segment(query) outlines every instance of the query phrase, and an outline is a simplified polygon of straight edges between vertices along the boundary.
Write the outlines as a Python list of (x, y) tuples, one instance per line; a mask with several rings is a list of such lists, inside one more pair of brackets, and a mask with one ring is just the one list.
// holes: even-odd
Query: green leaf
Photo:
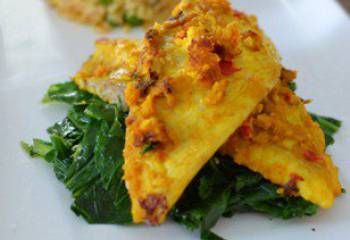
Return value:
[[(211, 236), (208, 232), (218, 219), (222, 215), (226, 217), (232, 217), (235, 213), (242, 212), (258, 212), (284, 219), (313, 215), (317, 212), (317, 206), (300, 198), (289, 197), (277, 194), (277, 190), (279, 187), (262, 178), (262, 176), (234, 163), (232, 159), (226, 156), (216, 155), (208, 163), (200, 172), (188, 187), (178, 202), (172, 210), (171, 215), (174, 221), (183, 225), (192, 230), (200, 228), (204, 237)], [(203, 200), (199, 189), (206, 185), (208, 180), (212, 186), (211, 195), (209, 199)]]
[(33, 148), (32, 145), (29, 144), (23, 141), (20, 142), (22, 148), (26, 153), (32, 157), (36, 157), (36, 155), (34, 151), (33, 152)]
[(201, 240), (226, 240), (216, 234), (210, 231), (202, 231), (201, 234)]
[(30, 145), (24, 142), (21, 142), (21, 145), (24, 150), (32, 157), (40, 157), (45, 158), (46, 155), (53, 149), (52, 144), (43, 140), (38, 139), (34, 139), (33, 141), (33, 145)]
[(116, 104), (109, 104), (81, 90), (72, 82), (51, 86), (45, 98), (46, 102), (58, 101), (70, 104), (67, 116), (64, 120), (56, 123), (46, 131), (50, 136), (50, 142), (35, 139), (32, 146), (22, 142), (22, 147), (32, 156), (42, 157), (51, 164), (58, 179), (63, 182), (70, 191), (75, 199), (72, 210), (86, 219), (89, 223), (103, 223), (128, 224), (132, 222), (130, 200), (122, 178), (123, 174), (122, 167), (124, 161), (122, 153), (125, 139), (125, 128), (124, 121), (127, 115), (126, 110), (120, 102)]
[(120, 136), (119, 134), (122, 130), (119, 122), (115, 123), (119, 125), (119, 128), (115, 127), (110, 128), (107, 122), (103, 122), (101, 126), (100, 130), (97, 136), (95, 150), (95, 161), (96, 167), (99, 171), (104, 188), (107, 189), (109, 188), (111, 182), (117, 173), (117, 172), (121, 170), (123, 162), (124, 136)]
[[(51, 162), (53, 165), (54, 171), (57, 178), (59, 180), (62, 182), (64, 182), (67, 178), (67, 174), (69, 167), (72, 163), (72, 159), (70, 158), (60, 159), (56, 156), (54, 155), (52, 161), (48, 161)], [(55, 154), (55, 152), (52, 153)]]
[(262, 178), (262, 176), (258, 174), (246, 173), (247, 174), (242, 174), (237, 176), (236, 178), (235, 187), (236, 191), (238, 192), (244, 188), (246, 187), (250, 187), (254, 186), (260, 182), (261, 182)]
[(91, 123), (93, 120), (91, 117), (87, 116), (84, 112), (87, 106), (88, 105), (73, 105), (68, 111), (67, 118), (73, 123), (75, 127), (82, 131), (85, 131)]
[(70, 104), (77, 104), (87, 102), (92, 96), (92, 95), (86, 92), (80, 91), (76, 84), (73, 82), (65, 82), (67, 83), (57, 84), (50, 86), (47, 92), (42, 101), (44, 103), (58, 102), (62, 102)]
[(51, 144), (52, 144), (54, 149), (57, 153), (57, 157), (60, 159), (65, 159), (70, 157), (71, 153), (70, 149), (71, 145), (69, 141), (66, 139), (62, 137), (57, 134), (53, 134), (50, 136)]
[(94, 149), (96, 142), (96, 138), (100, 127), (100, 123), (93, 121), (95, 122), (91, 122), (87, 128), (84, 133), (84, 136), (81, 141), (80, 144), (75, 147), (75, 151), (73, 155), (74, 160), (72, 164), (69, 168), (67, 174), (67, 184), (73, 176), (79, 172), (81, 168), (82, 168), (86, 165), (91, 161), (93, 157)]
[(114, 121), (116, 117), (116, 112), (117, 110), (115, 106), (110, 104), (106, 104), (102, 102), (95, 102), (90, 104), (85, 108), (84, 113), (91, 118), (95, 119), (96, 120), (104, 120), (110, 123)]
[(102, 182), (98, 181), (94, 184), (87, 190), (78, 196), (75, 201), (71, 208), (78, 215), (83, 216), (86, 221), (90, 223), (118, 224), (132, 224), (130, 201), (126, 192), (124, 185), (119, 182), (119, 186), (116, 179), (112, 186), (109, 190), (104, 189)]
[(214, 198), (209, 200), (208, 201), (207, 205), (208, 205), (206, 213), (202, 221), (201, 227), (201, 231), (208, 231), (213, 227), (214, 227), (220, 218), (226, 210), (229, 202), (230, 193), (231, 189), (229, 188), (217, 194), (216, 193)]
[(334, 136), (339, 130), (342, 124), (343, 123), (339, 120), (332, 118), (310, 113), (314, 121), (318, 123), (323, 131), (325, 135), (325, 139), (326, 145), (327, 146), (334, 144)]
[[(97, 169), (93, 160), (91, 160), (85, 165), (72, 175), (68, 175), (68, 177), (65, 182), (66, 187), (71, 191), (74, 197), (78, 197), (80, 195), (87, 189), (96, 182), (99, 178), (99, 173)], [(72, 173), (70, 172), (72, 168), (69, 168), (67, 172)]]
[(56, 134), (61, 137), (67, 139), (68, 142), (70, 142), (70, 145), (80, 140), (83, 134), (79, 129), (77, 129), (75, 125), (67, 118), (63, 119), (65, 120), (56, 123), (51, 127), (47, 129), (47, 132), (52, 135), (55, 134)]
[(199, 189), (199, 196), (202, 200), (206, 200), (207, 199), (212, 195), (213, 189), (212, 180), (205, 176), (204, 176), (200, 178)]

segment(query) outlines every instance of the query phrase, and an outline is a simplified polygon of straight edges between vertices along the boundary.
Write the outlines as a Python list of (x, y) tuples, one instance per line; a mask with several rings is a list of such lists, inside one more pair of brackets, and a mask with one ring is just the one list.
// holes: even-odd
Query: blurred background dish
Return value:
[(347, 10), (349, 14), (350, 12), (350, 1), (348, 0), (338, 0), (340, 3), (345, 9), (346, 10)]
[(163, 21), (169, 16), (171, 11), (179, 1), (177, 0), (46, 0), (59, 14), (72, 20), (94, 26), (103, 31), (107, 31), (119, 26), (128, 26), (133, 27), (143, 25), (147, 26), (156, 21)]

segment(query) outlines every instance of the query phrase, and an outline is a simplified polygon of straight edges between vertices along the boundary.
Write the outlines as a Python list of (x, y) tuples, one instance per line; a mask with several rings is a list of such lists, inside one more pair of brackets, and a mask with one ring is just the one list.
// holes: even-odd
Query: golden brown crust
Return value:
[[(261, 51), (271, 54), (273, 59), (278, 59), (272, 47), (253, 23), (255, 19), (233, 10), (233, 15), (239, 19), (237, 25), (249, 26), (244, 28), (238, 42), (239, 47), (228, 52), (214, 35), (196, 38), (197, 29), (190, 25), (198, 17), (198, 13), (182, 11), (180, 6), (172, 18), (162, 26), (158, 25), (148, 33), (145, 41), (146, 49), (139, 42), (122, 40), (110, 41), (104, 40), (97, 43), (97, 52), (93, 55), (74, 79), (80, 87), (100, 96), (111, 103), (115, 101), (115, 92), (109, 90), (118, 88), (120, 82), (137, 81), (128, 87), (126, 97), (132, 111), (127, 120), (128, 130), (127, 145), (125, 151), (127, 163), (125, 176), (133, 202), (136, 222), (147, 220), (153, 224), (161, 222), (168, 211), (190, 179), (209, 157), (217, 146), (212, 145), (225, 141), (220, 136), (234, 130), (229, 127), (221, 128), (222, 115), (231, 113), (226, 110), (234, 107), (234, 114), (241, 113), (252, 98), (256, 100), (269, 90), (259, 87), (260, 77), (258, 69), (250, 69), (251, 65), (257, 65), (252, 59)], [(283, 186), (280, 190), (280, 194), (298, 195), (323, 207), (331, 206), (335, 197), (340, 194), (341, 188), (338, 178), (338, 173), (330, 158), (325, 152), (324, 136), (321, 130), (305, 110), (304, 101), (298, 97), (287, 87), (287, 83), (296, 77), (296, 72), (283, 70), (281, 74), (282, 79), (262, 102), (255, 107), (254, 113), (248, 117), (232, 118), (228, 125), (240, 126), (221, 150), (233, 157), (236, 162), (258, 172), (274, 183)], [(238, 85), (233, 89), (239, 89), (248, 103), (231, 102), (218, 113), (205, 112), (207, 108), (220, 108), (234, 91), (227, 93), (233, 81), (247, 69), (252, 76), (249, 80), (250, 86)], [(169, 31), (174, 37), (175, 50), (166, 47), (172, 46), (163, 39)], [(117, 81), (110, 81), (111, 73), (125, 68)], [(186, 56), (185, 64), (178, 63), (170, 64), (168, 58), (174, 57), (177, 61)], [(142, 53), (141, 67), (135, 75), (135, 68)], [(202, 65), (209, 65), (215, 74), (209, 74)], [(150, 152), (144, 152), (144, 146), (155, 145)], [(194, 94), (201, 101), (200, 106), (195, 104)], [(225, 40), (228, 36), (235, 36), (236, 32), (231, 29)], [(256, 39), (267, 42), (261, 44), (255, 43)], [(198, 111), (192, 109), (199, 109), (204, 113), (198, 116)], [(187, 150), (174, 154), (179, 148)], [(218, 28), (219, 36), (224, 35)], [(201, 161), (195, 162), (197, 155)], [(229, 62), (228, 67), (221, 68)], [(181, 71), (178, 76), (175, 71)], [(253, 112), (252, 108), (246, 114)], [(242, 58), (246, 53), (248, 57)]]
[[(237, 162), (263, 174), (266, 179), (285, 187), (279, 192), (294, 195), (301, 195), (316, 204), (326, 207), (330, 206), (334, 199), (340, 192), (340, 187), (337, 171), (330, 159), (324, 152), (324, 136), (318, 125), (313, 122), (304, 107), (305, 102), (294, 94), (286, 85), (296, 78), (296, 72), (283, 69), (281, 74), (282, 82), (278, 84), (268, 97), (259, 104), (254, 112), (241, 126), (224, 146), (221, 151), (232, 156)], [(115, 40), (99, 40), (97, 44), (97, 50), (91, 58), (84, 64), (82, 69), (74, 79), (81, 88), (99, 96), (110, 102), (116, 102), (123, 89), (116, 91), (122, 85), (133, 80), (132, 75), (140, 55), (141, 47), (139, 41)], [(160, 92), (166, 93), (167, 103), (171, 107), (175, 102), (172, 93), (174, 92), (172, 79), (167, 79), (162, 82)], [(117, 72), (121, 69), (128, 69), (125, 74), (114, 80), (108, 70), (104, 77), (95, 77), (100, 69), (112, 67), (111, 72)], [(222, 95), (214, 93), (216, 88), (215, 84), (205, 100), (215, 103)], [(127, 97), (137, 99), (134, 95), (138, 91), (130, 91)], [(132, 124), (136, 119), (130, 115), (126, 125)], [(146, 136), (155, 143), (155, 138), (147, 132)], [(299, 192), (299, 184), (304, 185), (304, 190)], [(143, 139), (142, 144), (148, 142)], [(294, 143), (295, 147), (289, 147)], [(249, 155), (245, 155), (249, 151)], [(259, 155), (254, 155), (259, 152)]]
[(88, 91), (93, 94), (97, 95), (104, 100), (111, 103), (116, 102), (121, 98), (123, 98), (125, 88), (127, 82), (133, 81), (132, 75), (135, 70), (139, 56), (141, 51), (139, 41), (135, 40), (127, 40), (121, 39), (115, 40), (101, 39), (96, 42), (96, 51), (83, 65), (81, 69), (72, 79), (83, 90)]
[(324, 135), (319, 125), (314, 122), (304, 106), (304, 102), (289, 89), (288, 82), (292, 80), (296, 77), (296, 72), (285, 70), (282, 71), (282, 80), (273, 90), (257, 109), (235, 133), (231, 136), (229, 140), (221, 149), (222, 152), (233, 157), (236, 163), (243, 165), (254, 171), (258, 172), (274, 183), (285, 187), (285, 189), (281, 189), (279, 193), (284, 193), (301, 196), (305, 199), (326, 208), (330, 207), (333, 203), (335, 197), (341, 193), (341, 186), (338, 179), (338, 171), (332, 162), (330, 157), (325, 151), (325, 146)]
[[(157, 24), (145, 34), (144, 44), (136, 74), (136, 82), (128, 85), (125, 94), (127, 103), (130, 108), (124, 153), (125, 159), (125, 179), (132, 202), (132, 213), (135, 224), (147, 221), (159, 224), (164, 221), (166, 214), (182, 193), (185, 188), (200, 169), (234, 131), (248, 116), (279, 80), (280, 70), (279, 58), (272, 45), (259, 29), (254, 18), (234, 12), (227, 1), (212, 0), (196, 1), (182, 1), (173, 13), (173, 17), (161, 25)], [(153, 195), (165, 197), (167, 209), (154, 210), (152, 215), (140, 204)], [(254, 49), (245, 45), (245, 32), (255, 32), (260, 49)], [(145, 153), (144, 148), (150, 145), (156, 145), (153, 149)]]

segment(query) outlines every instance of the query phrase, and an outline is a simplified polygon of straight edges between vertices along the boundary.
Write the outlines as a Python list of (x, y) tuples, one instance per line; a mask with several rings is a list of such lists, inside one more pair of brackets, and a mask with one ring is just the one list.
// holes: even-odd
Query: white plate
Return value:
[[(68, 191), (56, 179), (49, 166), (41, 160), (32, 160), (19, 148), (20, 140), (30, 140), (34, 137), (45, 137), (45, 129), (55, 121), (61, 119), (65, 112), (65, 106), (42, 106), (39, 101), (50, 84), (64, 81), (77, 70), (94, 48), (93, 41), (102, 36), (89, 28), (68, 22), (58, 17), (46, 7), (43, 1), (33, 0), (0, 0), (0, 101), (1, 105), (0, 114), (0, 240), (100, 240), (119, 239), (123, 240), (180, 239), (198, 239), (197, 233), (191, 233), (181, 227), (171, 223), (158, 227), (92, 226), (77, 217), (68, 209), (72, 200)], [(346, 14), (334, 0), (285, 0), (243, 1), (235, 0), (234, 4), (241, 9), (258, 15), (261, 24), (277, 45), (287, 67), (299, 70), (299, 94), (306, 98), (312, 98), (316, 101), (309, 107), (315, 112), (333, 116), (344, 120), (344, 126), (337, 137), (336, 145), (329, 150), (340, 169), (341, 179), (344, 187), (350, 190), (350, 164), (348, 151), (350, 144), (350, 20)], [(238, 215), (231, 219), (222, 220), (213, 230), (228, 239), (285, 239), (348, 239), (350, 228), (350, 215), (349, 194), (339, 198), (333, 208), (326, 211), (322, 210), (316, 217), (286, 221), (270, 220), (264, 216), (253, 214)], [(122, 31), (113, 32), (114, 37), (142, 37), (142, 30), (134, 30), (127, 35)]]

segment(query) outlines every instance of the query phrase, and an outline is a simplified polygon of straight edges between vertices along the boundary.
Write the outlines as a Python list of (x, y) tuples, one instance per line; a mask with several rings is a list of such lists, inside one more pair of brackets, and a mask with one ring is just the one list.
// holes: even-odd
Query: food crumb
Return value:
[(314, 232), (317, 230), (314, 228), (310, 229)]

